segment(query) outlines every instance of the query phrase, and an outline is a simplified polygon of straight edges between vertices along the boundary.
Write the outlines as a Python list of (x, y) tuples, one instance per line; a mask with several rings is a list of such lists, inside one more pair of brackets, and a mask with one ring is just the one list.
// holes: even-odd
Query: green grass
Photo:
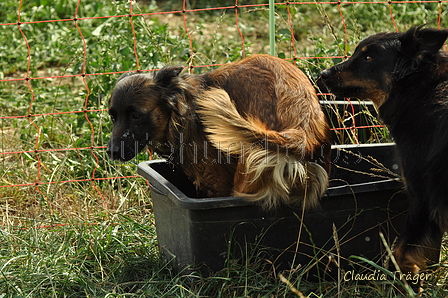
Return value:
[[(170, 264), (159, 261), (152, 215), (148, 214), (135, 220), (128, 216), (118, 215), (110, 221), (94, 224), (86, 224), (82, 222), (68, 222), (63, 225), (50, 227), (37, 226), (38, 222), (30, 221), (26, 227), (5, 227), (1, 229), (0, 240), (2, 244), (0, 251), (0, 281), (1, 297), (294, 297), (293, 291), (298, 289), (308, 297), (395, 297), (394, 287), (389, 284), (376, 284), (342, 280), (337, 288), (337, 282), (323, 281), (316, 283), (308, 283), (303, 278), (301, 269), (282, 272), (283, 277), (288, 283), (280, 281), (273, 271), (265, 268), (267, 263), (262, 254), (249, 252), (246, 259), (240, 263), (232, 262), (223, 270), (210, 277), (202, 277), (187, 269), (181, 273), (172, 272)], [(421, 297), (444, 297), (447, 291), (445, 285), (446, 271), (438, 270)], [(380, 268), (381, 273), (388, 274), (385, 269)]]
[[(108, 97), (119, 74), (87, 76), (85, 82), (79, 77), (48, 78), (30, 81), (29, 87), (24, 81), (0, 81), (0, 117), (25, 116), (29, 114), (50, 114), (33, 118), (0, 118), (0, 152), (23, 152), (0, 155), (0, 208), (0, 298), (7, 297), (295, 297), (293, 286), (309, 297), (393, 297), (392, 287), (352, 282), (305, 283), (301, 270), (282, 273), (291, 285), (280, 280), (276, 272), (266, 269), (266, 259), (255, 252), (242, 263), (229, 262), (228, 267), (210, 277), (201, 277), (189, 270), (179, 274), (159, 258), (150, 195), (146, 181), (142, 178), (83, 181), (87, 179), (129, 176), (136, 176), (136, 164), (150, 157), (143, 153), (128, 164), (110, 163), (103, 148), (107, 143), (111, 125), (106, 110)], [(137, 58), (141, 69), (156, 69), (167, 63), (198, 66), (231, 62), (241, 59), (243, 47), (235, 22), (234, 9), (186, 13), (194, 55), (191, 55), (190, 45), (181, 14), (134, 17), (133, 22), (137, 39), (136, 53), (129, 18), (84, 19), (76, 22), (84, 37), (83, 41), (73, 21), (20, 25), (30, 47), (30, 61), (24, 39), (16, 25), (0, 25), (0, 79), (24, 78), (27, 72), (31, 78), (79, 75), (85, 66), (86, 74), (120, 72), (137, 69)], [(348, 29), (345, 33), (338, 6), (317, 3), (304, 5), (289, 5), (294, 28), (296, 57), (321, 57), (349, 55), (360, 39), (378, 31), (395, 31), (387, 4), (353, 4), (340, 6)], [(247, 55), (269, 52), (268, 11), (265, 6), (239, 9), (240, 29), (244, 37), (244, 49)], [(23, 1), (21, 8), (21, 22), (74, 18), (77, 1), (55, 0)], [(392, 4), (396, 24), (400, 30), (423, 23), (435, 26), (440, 11), (437, 3)], [(104, 1), (82, 0), (77, 17), (127, 15), (130, 7), (126, 1)], [(286, 5), (279, 5), (276, 12), (276, 51), (278, 56), (291, 59), (293, 53)], [(143, 1), (134, 4), (133, 13), (146, 13), (181, 9), (180, 1)], [(342, 60), (338, 59), (298, 59), (297, 64), (313, 81), (321, 70)], [(16, 23), (19, 0), (0, 1), (0, 23)], [(446, 293), (445, 278), (446, 272), (441, 266), (439, 275), (430, 282), (425, 297), (443, 297)], [(360, 131), (359, 138), (366, 142), (384, 142), (390, 140), (386, 129), (375, 129), (365, 136)], [(190, 8), (210, 7), (210, 0), (188, 1)], [(377, 120), (366, 109), (360, 113), (367, 123), (378, 124)], [(340, 115), (339, 125), (350, 125), (350, 115)], [(445, 4), (442, 11), (442, 27), (448, 27)], [(353, 136), (340, 135), (340, 142), (353, 142)], [(58, 151), (65, 148), (83, 148), (92, 146), (97, 149)], [(235, 1), (212, 2), (231, 7)], [(34, 184), (37, 180), (41, 185), (5, 187), (11, 185)], [(240, 1), (240, 4), (264, 3), (264, 1)], [(197, 73), (212, 69), (212, 67), (193, 69)], [(84, 40), (86, 44), (86, 59), (84, 63)], [(71, 111), (81, 111), (74, 114), (59, 114)], [(52, 151), (34, 153), (35, 149)], [(85, 108), (96, 112), (82, 113)]]

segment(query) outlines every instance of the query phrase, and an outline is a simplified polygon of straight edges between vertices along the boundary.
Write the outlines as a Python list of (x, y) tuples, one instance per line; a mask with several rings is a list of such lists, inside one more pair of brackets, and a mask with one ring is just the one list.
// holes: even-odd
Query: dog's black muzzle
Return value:
[(106, 151), (110, 159), (113, 160), (128, 161), (137, 155), (145, 146), (145, 144), (141, 144), (135, 140), (113, 139), (111, 138), (108, 144)]
[(333, 74), (334, 73), (333, 68), (329, 68), (321, 72), (321, 74), (320, 74), (323, 81), (324, 82), (330, 79)]

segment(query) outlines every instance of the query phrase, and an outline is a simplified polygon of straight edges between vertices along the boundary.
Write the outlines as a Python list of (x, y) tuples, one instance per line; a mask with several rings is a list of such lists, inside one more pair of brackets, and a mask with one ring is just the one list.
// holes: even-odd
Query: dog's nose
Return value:
[(321, 77), (323, 80), (327, 80), (331, 75), (331, 73), (332, 73), (330, 69), (327, 69), (321, 72)]
[(113, 160), (118, 159), (120, 155), (120, 152), (119, 147), (114, 145), (112, 141), (111, 139), (107, 145), (106, 152), (112, 161)]

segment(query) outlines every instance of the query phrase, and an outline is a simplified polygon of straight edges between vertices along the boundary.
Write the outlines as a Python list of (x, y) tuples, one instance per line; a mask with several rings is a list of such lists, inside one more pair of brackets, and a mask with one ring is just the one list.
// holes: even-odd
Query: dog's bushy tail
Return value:
[(242, 116), (239, 112), (227, 93), (221, 89), (206, 90), (197, 103), (199, 107), (198, 112), (210, 141), (214, 147), (226, 154), (239, 156), (239, 162), (235, 176), (234, 195), (258, 202), (266, 209), (274, 208), (282, 204), (296, 204), (301, 203), (304, 208), (312, 208), (318, 206), (320, 197), (326, 190), (328, 183), (328, 175), (325, 169), (316, 163), (307, 161), (306, 157), (315, 150), (315, 141), (308, 139), (306, 133), (301, 129), (288, 129), (280, 132), (270, 129), (258, 119), (248, 115)]

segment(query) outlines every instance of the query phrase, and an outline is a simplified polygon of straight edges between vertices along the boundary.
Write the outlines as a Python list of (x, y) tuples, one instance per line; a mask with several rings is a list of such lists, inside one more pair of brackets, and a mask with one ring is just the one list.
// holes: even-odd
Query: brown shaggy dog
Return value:
[(207, 197), (236, 195), (258, 202), (265, 208), (272, 208), (282, 204), (295, 204), (302, 201), (305, 207), (315, 206), (327, 187), (330, 162), (330, 138), (329, 129), (314, 90), (308, 79), (299, 69), (281, 59), (266, 55), (255, 55), (239, 62), (230, 64), (200, 75), (180, 74), (183, 66), (166, 66), (153, 75), (138, 73), (125, 74), (119, 80), (112, 94), (109, 110), (114, 126), (107, 152), (112, 159), (129, 160), (147, 146), (153, 151), (167, 158), (169, 162), (181, 169)]
[(438, 263), (443, 234), (448, 230), (448, 104), (448, 54), (440, 50), (448, 36), (448, 30), (438, 30), (429, 28), (415, 27), (404, 33), (379, 33), (362, 40), (351, 58), (322, 72), (322, 79), (335, 95), (343, 97), (354, 97), (371, 100), (376, 106), (380, 117), (387, 126), (395, 140), (397, 151), (406, 185), (406, 189), (411, 203), (405, 227), (394, 252), (395, 257), (402, 271), (416, 273), (430, 264)]

